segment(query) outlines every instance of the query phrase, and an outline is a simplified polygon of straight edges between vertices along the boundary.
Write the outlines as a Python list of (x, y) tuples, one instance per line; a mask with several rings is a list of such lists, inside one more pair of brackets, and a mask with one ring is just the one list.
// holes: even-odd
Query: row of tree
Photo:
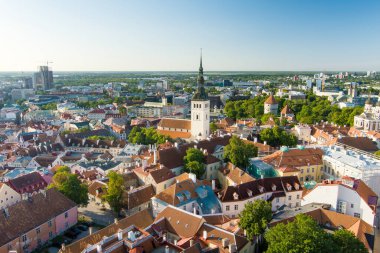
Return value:
[[(325, 97), (321, 97), (317, 96), (311, 92), (308, 92), (305, 100), (286, 100), (283, 98), (276, 98), (279, 104), (279, 108), (278, 113), (287, 104), (296, 116), (297, 121), (304, 123), (311, 124), (323, 121), (333, 122), (339, 125), (344, 126), (342, 125), (352, 126), (353, 122), (354, 116), (364, 112), (362, 107), (339, 108), (337, 105), (332, 105), (330, 101)], [(267, 97), (268, 96), (259, 96), (247, 100), (227, 101), (224, 110), (227, 116), (234, 119), (255, 118), (258, 123), (265, 123), (269, 117), (264, 117), (264, 103)], [(281, 124), (278, 120), (276, 124)]]
[(149, 145), (152, 144), (161, 144), (165, 142), (167, 141), (165, 140), (171, 141), (171, 137), (160, 134), (157, 130), (152, 127), (147, 128), (143, 128), (135, 126), (136, 127), (133, 127), (128, 137), (128, 141), (132, 143), (139, 144)]

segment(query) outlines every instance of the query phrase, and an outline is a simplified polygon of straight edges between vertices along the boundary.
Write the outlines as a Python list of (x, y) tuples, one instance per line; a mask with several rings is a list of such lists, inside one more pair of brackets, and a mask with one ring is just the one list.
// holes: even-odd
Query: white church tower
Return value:
[(210, 134), (209, 126), (210, 124), (210, 101), (204, 87), (204, 82), (202, 62), (202, 53), (201, 55), (200, 64), (198, 77), (197, 82), (197, 90), (193, 96), (191, 102), (191, 133), (193, 139), (202, 140), (207, 138)]

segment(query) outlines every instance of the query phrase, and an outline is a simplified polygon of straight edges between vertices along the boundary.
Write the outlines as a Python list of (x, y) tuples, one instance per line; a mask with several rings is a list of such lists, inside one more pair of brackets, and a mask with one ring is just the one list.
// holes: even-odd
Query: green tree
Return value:
[(216, 122), (211, 122), (210, 125), (210, 132), (213, 133), (216, 131), (217, 131), (218, 128), (216, 124), (214, 123)]
[(204, 164), (197, 161), (189, 161), (185, 166), (184, 170), (185, 172), (194, 173), (199, 180), (203, 175), (205, 172)]
[(252, 158), (257, 156), (258, 150), (254, 145), (246, 143), (238, 137), (236, 136), (231, 136), (233, 137), (229, 140), (229, 144), (225, 147), (224, 152), (224, 158), (226, 159), (235, 165), (242, 168), (246, 168), (249, 164), (249, 158)]
[(205, 161), (205, 157), (202, 151), (196, 148), (188, 148), (186, 151), (186, 155), (184, 157), (184, 161), (185, 165), (190, 162), (195, 161), (196, 161), (203, 164)]
[(55, 188), (62, 193), (67, 197), (72, 200), (79, 205), (84, 206), (88, 205), (88, 189), (87, 185), (82, 183), (77, 176), (68, 172), (66, 167), (60, 167), (53, 177), (52, 183), (50, 184), (48, 188)]
[(159, 144), (163, 143), (167, 140), (171, 141), (171, 137), (160, 134), (157, 130), (152, 127), (148, 128), (144, 128), (136, 127), (137, 126), (133, 127), (128, 137), (129, 142), (134, 143), (142, 144), (146, 145), (158, 143)]
[(336, 231), (335, 231), (333, 235), (333, 240), (337, 247), (338, 251), (335, 252), (342, 253), (367, 253), (368, 251), (363, 243), (351, 232), (345, 229), (340, 229)]
[(112, 172), (109, 172), (107, 176), (108, 176), (109, 180), (107, 184), (107, 189), (106, 194), (103, 195), (103, 200), (107, 202), (114, 211), (119, 214), (120, 211), (122, 207), (123, 201), (124, 184), (124, 180), (123, 176), (119, 174), (114, 171), (110, 171)]
[(239, 226), (246, 231), (248, 239), (252, 240), (256, 236), (262, 235), (265, 231), (269, 222), (270, 222), (272, 218), (271, 203), (261, 199), (259, 199), (252, 202), (248, 202), (245, 206), (243, 210), (239, 215), (240, 220), (239, 222)]
[(288, 133), (284, 130), (280, 128), (276, 126), (272, 128), (267, 128), (265, 129), (260, 132), (260, 140), (265, 141), (266, 141), (268, 145), (275, 147), (282, 146), (294, 146), (296, 145), (298, 141), (296, 136), (290, 133)]
[(55, 174), (58, 173), (66, 172), (69, 173), (71, 172), (70, 168), (67, 166), (60, 166), (56, 168)]
[(298, 253), (305, 253), (336, 252), (336, 247), (330, 235), (329, 235), (310, 217), (304, 214), (298, 214), (293, 221), (286, 224), (280, 223), (268, 230), (264, 236), (268, 244), (267, 253), (281, 253), (285, 252)]
[(374, 154), (379, 157), (380, 157), (380, 150), (379, 150), (374, 153)]
[(120, 114), (125, 115), (126, 115), (127, 111), (127, 110), (124, 106), (120, 106), (119, 109), (118, 108)]

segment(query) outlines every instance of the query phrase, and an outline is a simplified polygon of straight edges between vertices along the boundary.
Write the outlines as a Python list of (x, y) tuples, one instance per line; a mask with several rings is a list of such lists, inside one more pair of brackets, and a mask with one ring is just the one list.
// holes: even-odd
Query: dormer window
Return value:
[(249, 197), (252, 197), (252, 190), (248, 189), (247, 188), (247, 193)]
[(262, 186), (258, 186), (258, 188), (261, 194), (262, 193), (264, 192), (264, 187)]
[(288, 191), (291, 191), (292, 190), (292, 186), (288, 183), (286, 186)]
[(272, 191), (276, 191), (277, 186), (274, 184), (272, 184)]
[(299, 185), (300, 184), (296, 183), (294, 185), (295, 190), (299, 190)]
[(239, 197), (238, 193), (234, 192), (233, 196), (234, 200), (238, 200), (239, 198)]

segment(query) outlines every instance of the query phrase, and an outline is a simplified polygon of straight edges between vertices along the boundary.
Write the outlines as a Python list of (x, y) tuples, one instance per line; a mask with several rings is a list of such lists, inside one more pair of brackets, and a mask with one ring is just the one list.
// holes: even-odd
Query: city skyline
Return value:
[(35, 71), (38, 65), (46, 65), (46, 61), (53, 61), (50, 66), (56, 71), (194, 71), (199, 57), (199, 49), (203, 47), (204, 65), (208, 71), (354, 71), (380, 70), (380, 47), (379, 18), (380, 3), (375, 1), (312, 1), (241, 1), (237, 3), (230, 1), (117, 1), (108, 2), (96, 1), (83, 1), (79, 3), (72, 1), (59, 2), (37, 1), (0, 1), (0, 23), (4, 24), (3, 39), (0, 49), (0, 71)]

